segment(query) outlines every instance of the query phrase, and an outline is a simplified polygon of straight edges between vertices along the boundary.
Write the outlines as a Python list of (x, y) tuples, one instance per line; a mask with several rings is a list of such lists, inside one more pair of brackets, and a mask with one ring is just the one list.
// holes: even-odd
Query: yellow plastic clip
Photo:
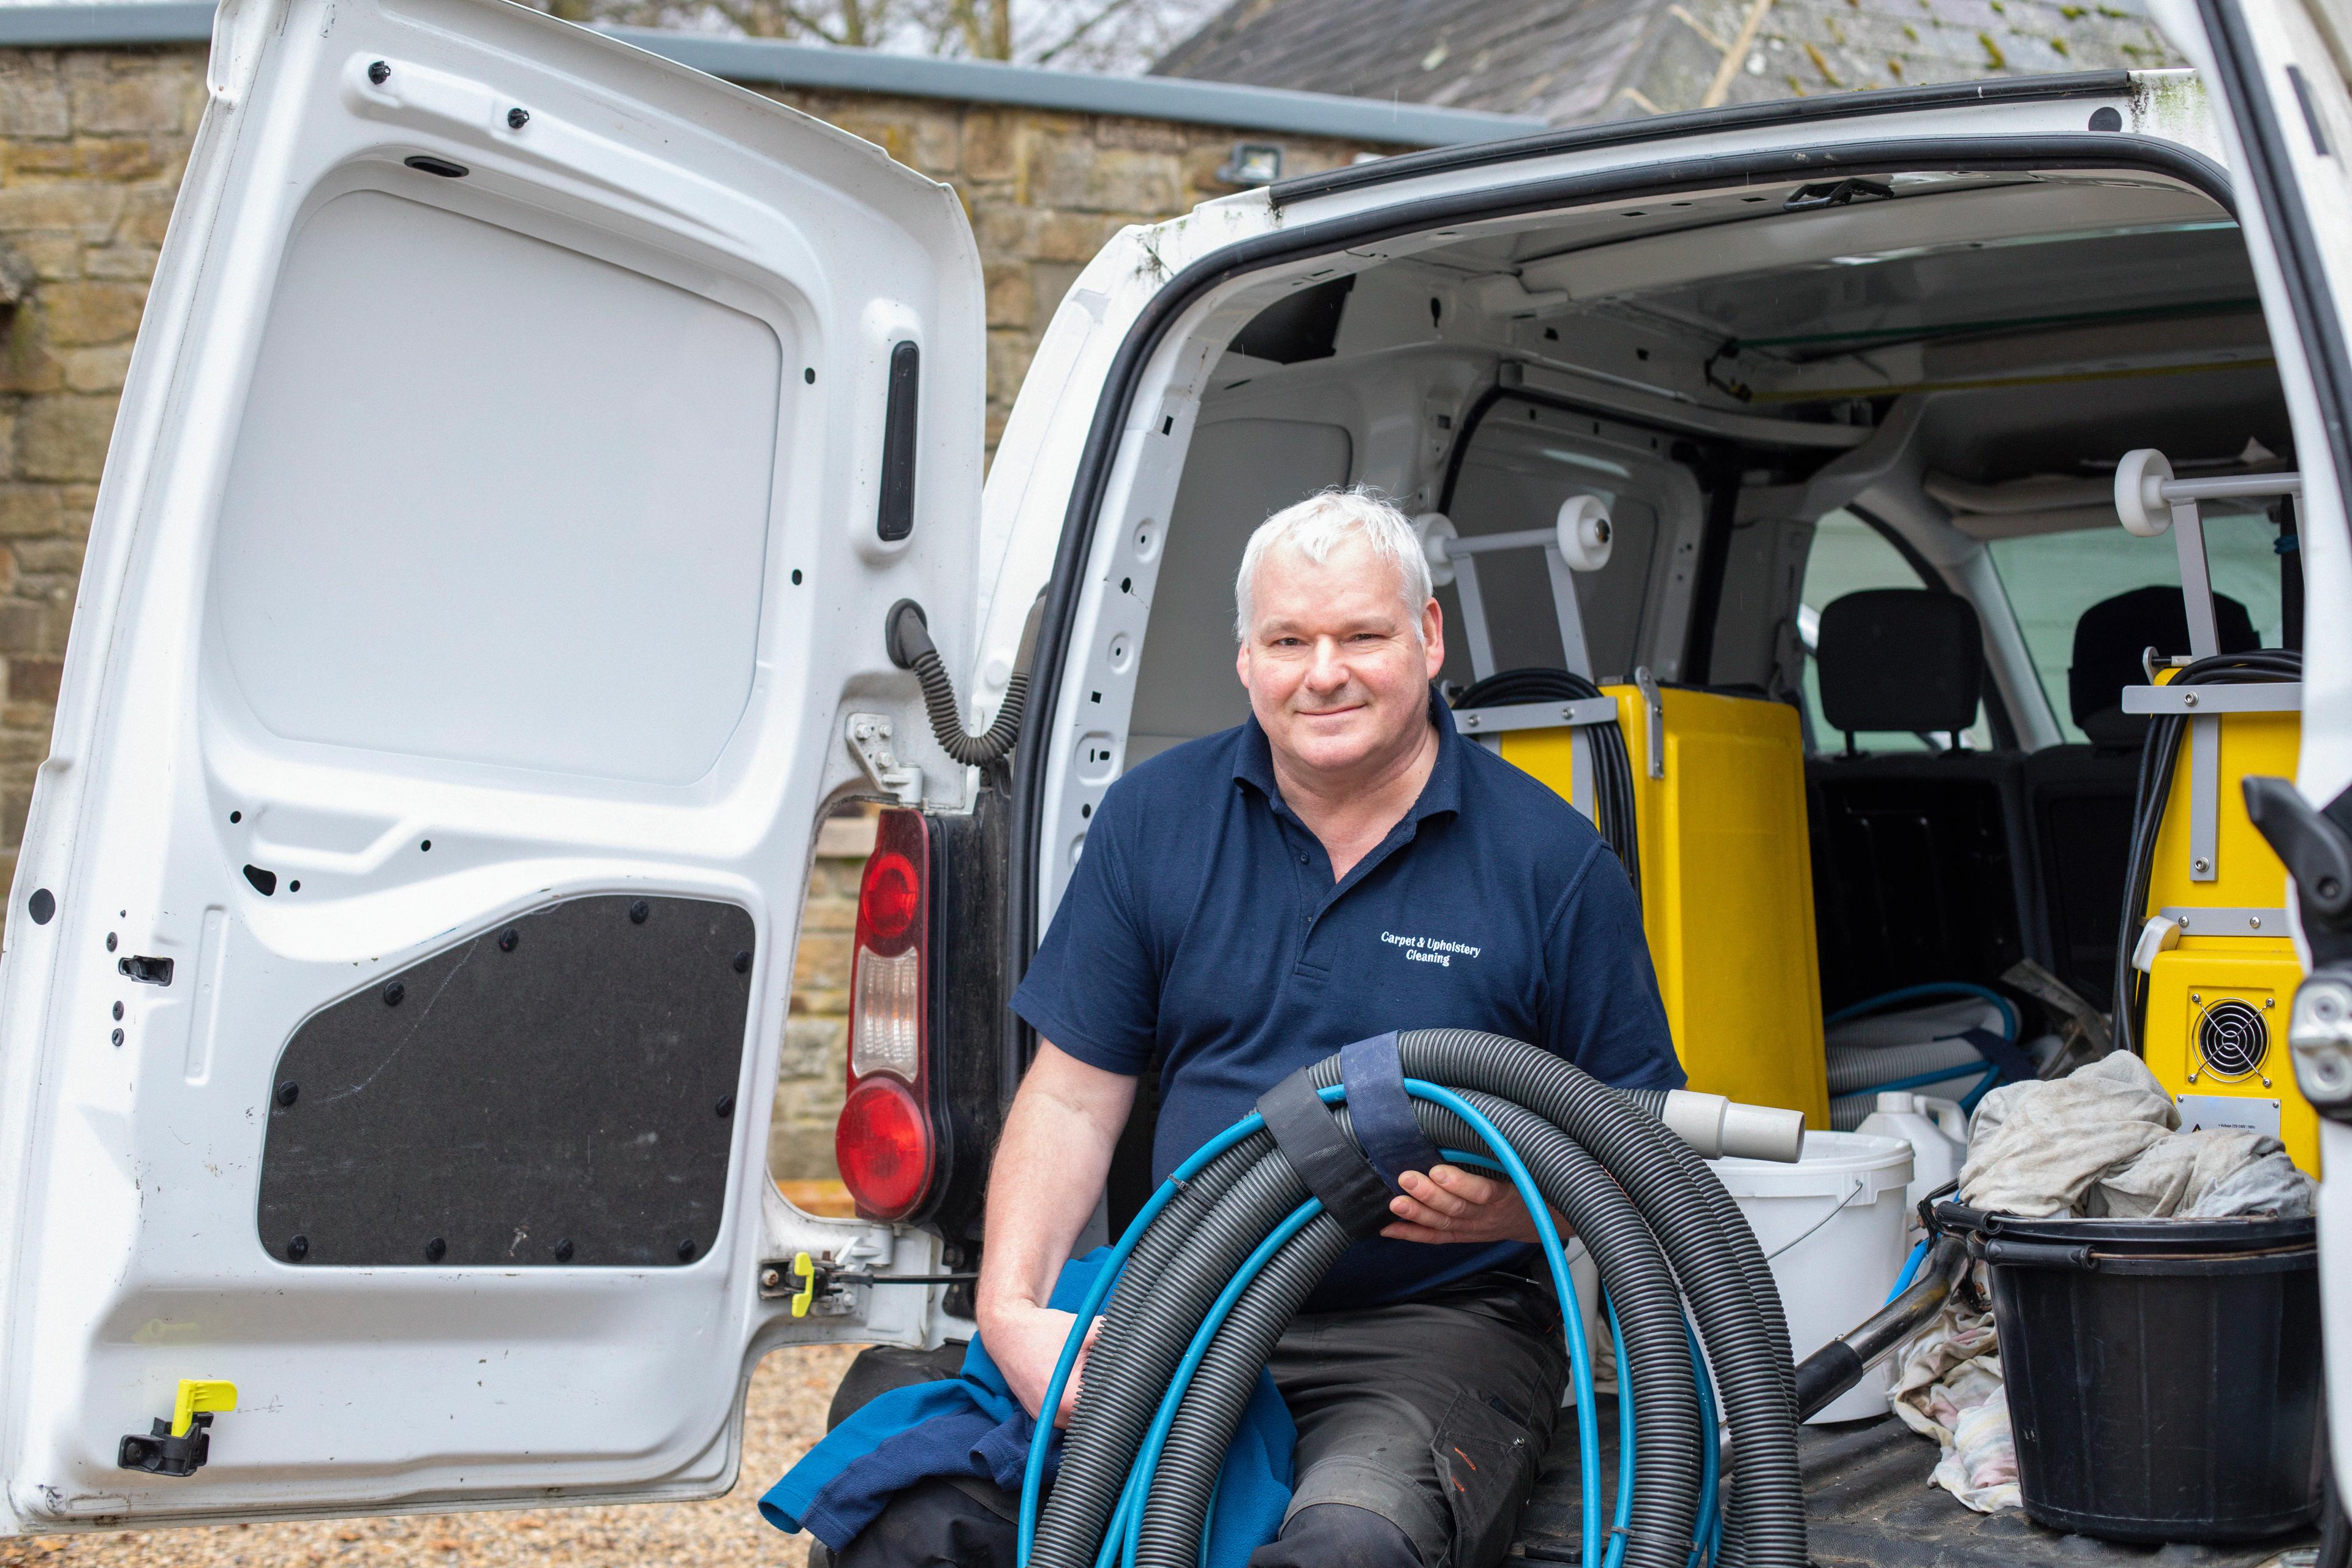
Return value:
[(791, 1298), (791, 1312), (795, 1319), (804, 1317), (812, 1306), (816, 1289), (815, 1268), (811, 1256), (804, 1251), (796, 1254), (792, 1266), (792, 1275), (802, 1281), (801, 1289)]
[(171, 1431), (173, 1436), (185, 1436), (192, 1428), (194, 1415), (200, 1412), (227, 1413), (235, 1411), (238, 1393), (235, 1384), (226, 1381), (183, 1379), (179, 1381)]

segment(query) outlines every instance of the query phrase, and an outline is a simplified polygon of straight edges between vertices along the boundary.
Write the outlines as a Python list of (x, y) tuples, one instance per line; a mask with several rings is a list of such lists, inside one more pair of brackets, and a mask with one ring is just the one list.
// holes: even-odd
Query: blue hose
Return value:
[(1629, 1534), (1627, 1529), (1635, 1473), (1635, 1411), (1629, 1363), (1620, 1323), (1612, 1302), (1604, 1289), (1601, 1300), (1612, 1332), (1617, 1374), (1621, 1457), (1618, 1488), (1604, 1568), (1620, 1568)]
[(1929, 1071), (1845, 1092), (1834, 1097), (1842, 1100), (1862, 1096), (1913, 1089), (1977, 1074), (1979, 1080), (1958, 1102), (1963, 1113), (1971, 1113), (1976, 1105), (1993, 1085), (2000, 1071), (2000, 1065), (1979, 1060), (1958, 1064), (1951, 1068)]
[[(1137, 1242), (1179, 1190), (1212, 1161), (1264, 1127), (1263, 1118), (1254, 1111), (1210, 1141), (1181, 1164), (1150, 1197), (1105, 1260), (1076, 1315), (1073, 1329), (1061, 1352), (1036, 1422), (1024, 1472), (1019, 1519), (1018, 1561), (1025, 1566), (1032, 1550), (1045, 1465), (1062, 1394), (1090, 1322), (1097, 1313)], [(1327, 1102), (1344, 1100), (1344, 1088), (1318, 1091)]]
[[(1548, 1205), (1517, 1154), (1486, 1118), (1452, 1091), (1423, 1080), (1405, 1079), (1407, 1093), (1450, 1110), (1477, 1131), (1529, 1209), (1561, 1300), (1579, 1414), (1586, 1562), (1594, 1562), (1601, 1539), (1597, 1414), (1590, 1356), (1575, 1288)], [(1041, 1405), (1024, 1479), (1019, 1531), (1019, 1561), (1025, 1565), (1034, 1542), (1044, 1457), (1051, 1439), (1053, 1417), (1089, 1325), (1135, 1244), (1180, 1187), (1210, 1162), (1263, 1127), (1263, 1118), (1252, 1112), (1186, 1160), (1146, 1204), (1104, 1263), (1078, 1311)], [(1232, 1306), (1276, 1249), (1320, 1210), (1320, 1204), (1309, 1199), (1254, 1251), (1202, 1320), (1139, 1453), (1106, 1535), (1102, 1565), (1116, 1542), (1122, 1561), (1131, 1563), (1143, 1505), (1169, 1428), (1194, 1370)], [(1344, 1085), (1318, 1090), (1326, 1103), (1345, 1101)], [(1628, 1476), (1620, 1510), (1630, 1501), (1630, 1455), (1622, 1463)], [(1622, 1552), (1622, 1529), (1612, 1540)]]
[(1969, 983), (1952, 982), (1935, 982), (1899, 988), (1843, 1007), (1824, 1018), (1825, 1027), (1872, 1014), (1899, 1002), (1940, 995), (1971, 995), (1990, 1002), (2000, 1009), (2005, 1023), (2005, 1037), (2013, 1043), (2019, 1037), (2020, 1022), (2016, 1007), (2008, 998), (1987, 987)]
[(1703, 1568), (1713, 1560), (1714, 1551), (1709, 1537), (1720, 1525), (1721, 1512), (1717, 1500), (1719, 1481), (1720, 1417), (1710, 1378), (1695, 1328), (1685, 1313), (1685, 1326), (1701, 1415), (1701, 1487), (1696, 1532), (1690, 1561), (1691, 1568)]
[(1895, 1284), (1883, 1304), (1890, 1304), (1910, 1286), (1914, 1276), (1929, 1247), (1931, 1238), (1923, 1237), (1910, 1251)]

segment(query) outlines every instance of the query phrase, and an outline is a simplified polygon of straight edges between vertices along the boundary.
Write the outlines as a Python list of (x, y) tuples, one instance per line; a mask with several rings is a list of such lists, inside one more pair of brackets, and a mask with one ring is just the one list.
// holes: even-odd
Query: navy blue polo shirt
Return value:
[[(1355, 1041), (1391, 1030), (1449, 1026), (1482, 1029), (1533, 1042), (1619, 1087), (1673, 1088), (1682, 1084), (1633, 890), (1621, 865), (1588, 820), (1543, 784), (1459, 735), (1433, 696), (1440, 753), (1418, 801), (1384, 839), (1336, 885), (1326, 849), (1280, 797), (1265, 734), (1255, 721), (1174, 748), (1132, 769), (1111, 787), (1096, 813), (1068, 889), (1012, 1005), (1044, 1037), (1076, 1058), (1108, 1071), (1139, 1075), (1157, 1058), (1162, 1094), (1151, 1162), (1155, 1184), (1213, 1136), (1252, 1110), (1259, 1095), (1288, 1074)], [(1307, 1305), (1309, 1310), (1403, 1300), (1496, 1266), (1525, 1265), (1536, 1249), (1520, 1244), (1428, 1245), (1376, 1237), (1350, 1247)]]

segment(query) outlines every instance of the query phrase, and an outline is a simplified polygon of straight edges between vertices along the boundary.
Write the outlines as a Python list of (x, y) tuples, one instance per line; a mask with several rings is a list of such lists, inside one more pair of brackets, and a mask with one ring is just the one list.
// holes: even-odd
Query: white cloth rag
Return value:
[[(2061, 1079), (2010, 1085), (1986, 1094), (1971, 1121), (1969, 1154), (1960, 1175), (1960, 1199), (1977, 1209), (2032, 1217), (2057, 1215), (2210, 1218), (2263, 1215), (2300, 1216), (2311, 1215), (2316, 1188), (2272, 1136), (2230, 1129), (2180, 1132), (2173, 1099), (2137, 1057), (2116, 1052)], [(1989, 1513), (2021, 1506), (2015, 1450), (1992, 1318), (1954, 1300), (1897, 1353), (1894, 1408), (1906, 1426), (1938, 1441), (1944, 1451), (1931, 1479), (1974, 1510)], [(1976, 1266), (1977, 1300), (1989, 1300), (1981, 1266)]]

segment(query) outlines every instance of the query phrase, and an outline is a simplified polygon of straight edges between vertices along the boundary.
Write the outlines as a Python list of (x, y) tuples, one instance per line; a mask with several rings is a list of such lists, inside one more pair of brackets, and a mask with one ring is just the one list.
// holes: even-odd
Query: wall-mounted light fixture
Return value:
[(1217, 177), (1227, 184), (1246, 187), (1270, 184), (1280, 179), (1283, 157), (1281, 147), (1276, 144), (1236, 142), (1227, 163), (1217, 170)]

